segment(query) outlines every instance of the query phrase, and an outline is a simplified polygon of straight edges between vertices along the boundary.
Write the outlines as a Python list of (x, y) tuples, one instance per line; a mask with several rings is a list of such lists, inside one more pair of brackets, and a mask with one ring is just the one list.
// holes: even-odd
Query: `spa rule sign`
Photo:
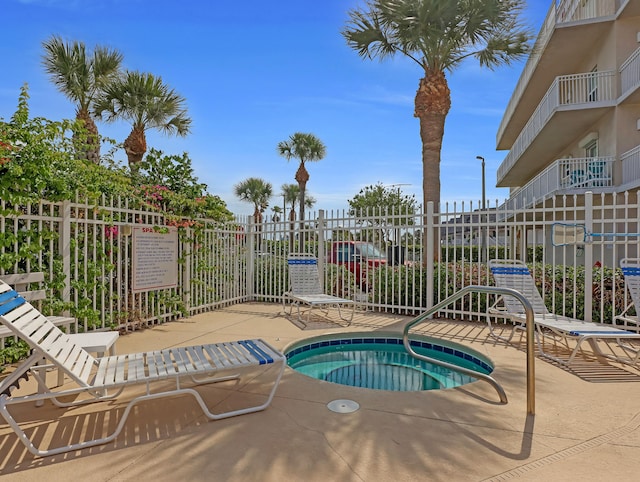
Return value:
[(147, 291), (177, 287), (178, 261), (178, 233), (176, 228), (163, 228), (163, 232), (157, 231), (150, 227), (132, 227), (132, 292), (137, 293)]

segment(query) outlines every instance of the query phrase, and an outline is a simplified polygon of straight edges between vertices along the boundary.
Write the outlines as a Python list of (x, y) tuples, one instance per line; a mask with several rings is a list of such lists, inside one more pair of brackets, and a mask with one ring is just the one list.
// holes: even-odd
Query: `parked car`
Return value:
[(336, 241), (332, 243), (327, 259), (329, 263), (345, 266), (352, 273), (359, 287), (366, 290), (368, 276), (373, 269), (383, 266), (387, 264), (387, 258), (385, 253), (384, 253), (371, 243), (359, 241)]

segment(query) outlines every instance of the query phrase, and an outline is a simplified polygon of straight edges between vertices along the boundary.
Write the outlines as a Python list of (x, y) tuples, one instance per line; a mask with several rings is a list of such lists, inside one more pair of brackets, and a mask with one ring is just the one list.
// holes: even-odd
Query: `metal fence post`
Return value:
[(192, 238), (193, 234), (193, 230), (187, 226), (184, 239), (179, 239), (178, 243), (182, 250), (182, 254), (184, 258), (181, 292), (182, 299), (187, 311), (189, 311), (191, 306), (191, 266), (194, 260), (193, 253), (194, 245), (185, 241)]
[(247, 232), (247, 263), (246, 286), (247, 298), (252, 301), (254, 300), (255, 292), (255, 257), (256, 237), (258, 234), (256, 227), (254, 216), (249, 216), (248, 220), (246, 234)]
[(317, 256), (318, 262), (318, 268), (320, 273), (324, 273), (325, 253), (325, 211), (321, 209), (318, 211), (317, 224), (317, 240), (318, 252)]
[[(584, 269), (585, 273), (584, 284), (584, 318), (586, 322), (592, 322), (593, 275), (593, 245), (592, 239), (584, 244)], [(593, 229), (593, 194), (590, 190), (585, 193), (585, 229), (586, 233), (591, 233)]]
[(61, 294), (62, 298), (62, 301), (66, 303), (70, 301), (71, 267), (71, 253), (70, 249), (71, 237), (71, 203), (68, 199), (62, 202), (61, 209), (61, 215), (59, 243), (58, 247), (60, 255), (62, 259), (62, 270), (64, 277), (64, 287)]
[(426, 252), (423, 254), (426, 267), (426, 308), (429, 309), (434, 305), (434, 274), (435, 254), (436, 252), (434, 242), (435, 244), (434, 233), (435, 228), (434, 217), (434, 204), (432, 200), (427, 203), (427, 210), (425, 222), (425, 231), (427, 236), (426, 245)]

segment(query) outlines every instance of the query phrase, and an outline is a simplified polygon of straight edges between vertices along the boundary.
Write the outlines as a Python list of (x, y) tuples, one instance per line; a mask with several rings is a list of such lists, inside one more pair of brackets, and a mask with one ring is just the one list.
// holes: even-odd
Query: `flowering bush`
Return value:
[(71, 199), (78, 193), (93, 199), (104, 194), (125, 195), (130, 192), (130, 181), (121, 168), (90, 164), (76, 158), (77, 150), (74, 146), (73, 132), (81, 132), (75, 122), (67, 120), (59, 121), (51, 121), (41, 118), (29, 118), (28, 95), (26, 85), (21, 91), (16, 111), (9, 121), (0, 120), (0, 168), (2, 172), (0, 179), (0, 198), (11, 204), (16, 205), (45, 199), (51, 201)]
[(119, 231), (118, 226), (105, 226), (105, 237), (108, 239), (117, 238)]

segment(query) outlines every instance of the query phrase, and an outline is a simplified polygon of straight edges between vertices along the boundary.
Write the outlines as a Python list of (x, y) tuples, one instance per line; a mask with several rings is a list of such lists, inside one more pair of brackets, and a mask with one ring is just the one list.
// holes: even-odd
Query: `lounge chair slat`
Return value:
[(192, 371), (190, 367), (190, 362), (184, 348), (178, 347), (180, 348), (175, 348), (171, 350), (171, 352), (175, 360), (178, 372), (182, 374), (188, 373)]
[(98, 368), (94, 380), (94, 385), (102, 387), (106, 384), (106, 380), (105, 380), (109, 362), (109, 357), (104, 357), (99, 360), (98, 364)]
[(232, 343), (222, 343), (220, 347), (221, 351), (223, 351), (225, 355), (225, 358), (230, 365), (235, 366), (241, 365), (245, 361), (242, 356), (242, 354), (238, 351), (236, 346)]
[(214, 368), (219, 369), (223, 367), (218, 355), (215, 350), (213, 350), (211, 345), (204, 345), (203, 348), (204, 353), (206, 354), (208, 358), (210, 363)]
[(159, 378), (166, 378), (169, 374), (166, 367), (162, 352), (160, 351), (154, 351), (153, 354), (154, 359), (157, 372)]
[(118, 384), (124, 383), (127, 379), (128, 355), (118, 355), (118, 361), (116, 366), (115, 383)]
[(194, 371), (199, 372), (204, 372), (207, 368), (204, 362), (202, 355), (201, 346), (192, 346), (190, 347), (184, 347), (188, 357), (190, 358), (194, 368)]
[(223, 345), (221, 344), (219, 345), (210, 345), (210, 349), (215, 353), (216, 360), (222, 368), (227, 368), (232, 365), (227, 358), (226, 354), (223, 350)]
[(172, 358), (171, 350), (162, 350), (161, 355), (164, 363), (163, 365), (166, 370), (168, 375), (174, 375), (180, 373), (179, 368), (176, 363), (173, 357)]
[(145, 372), (145, 363), (144, 365), (145, 358), (144, 353), (137, 353), (130, 356), (130, 375), (133, 371), (136, 380), (144, 380), (146, 377), (153, 378), (155, 377), (150, 374), (148, 376)]

